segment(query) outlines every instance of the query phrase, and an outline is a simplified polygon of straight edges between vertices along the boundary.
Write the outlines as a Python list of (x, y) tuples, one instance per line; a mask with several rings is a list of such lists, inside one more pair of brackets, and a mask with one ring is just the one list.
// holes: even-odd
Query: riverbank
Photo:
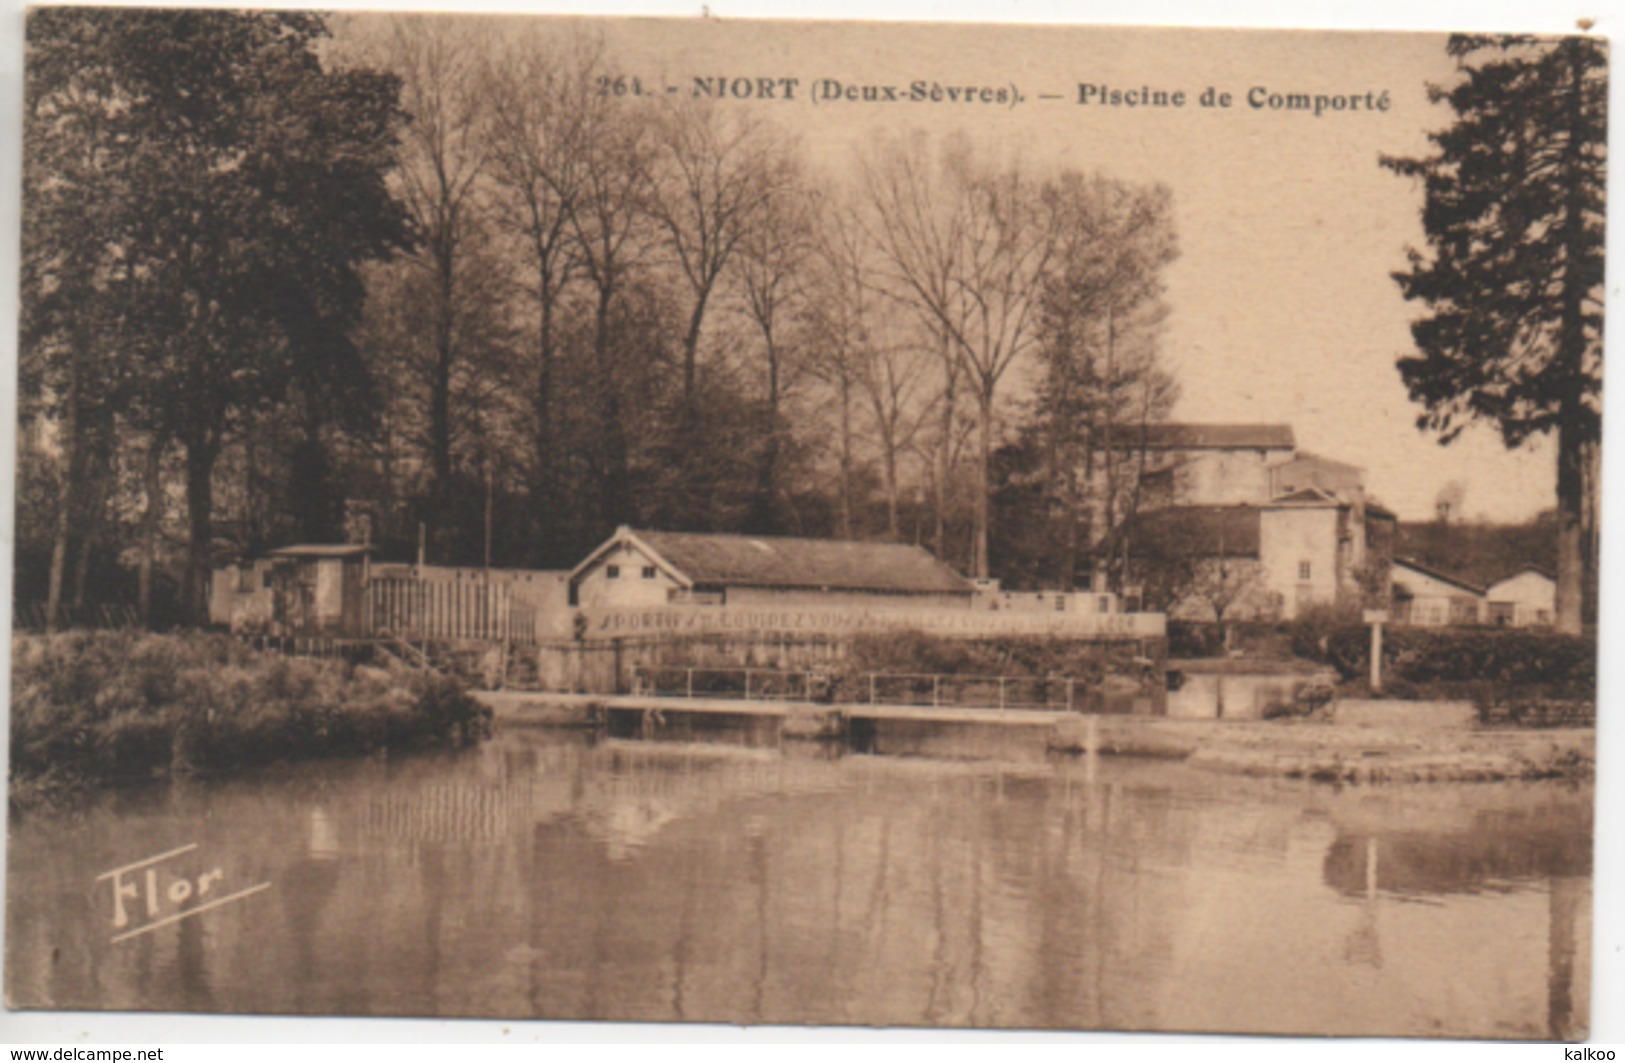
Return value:
[(1103, 716), (1059, 720), (1048, 744), (1054, 751), (1082, 753), (1089, 749), (1091, 720), (1095, 729), (1094, 747), (1099, 753), (1177, 759), (1206, 770), (1257, 776), (1280, 776), (1339, 782), (1487, 781), (1560, 778), (1590, 779), (1595, 771), (1595, 731), (1588, 728), (1537, 730), (1435, 727), (1398, 723), (1343, 727), (1322, 721), (1205, 721)]
[(158, 635), (127, 631), (78, 632), (44, 636), (13, 636), (9, 799), (15, 808), (45, 803), (68, 792), (112, 783), (194, 772), (227, 770), (286, 760), (365, 755), (381, 751), (465, 745), (490, 736), (492, 713), (449, 676), (403, 668), (385, 669), (257, 652), (227, 636), (204, 633)]
[(784, 738), (838, 739), (854, 721), (1018, 729), (1057, 754), (1097, 754), (1179, 760), (1207, 771), (1345, 782), (1472, 781), (1593, 778), (1595, 768), (1595, 731), (1591, 728), (1527, 729), (1471, 726), (1461, 712), (1446, 713), (1443, 706), (1409, 716), (1366, 711), (1368, 722), (1335, 723), (1322, 719), (1273, 720), (1181, 719), (1135, 715), (1081, 715), (1050, 711), (938, 709), (920, 706), (818, 705), (788, 702), (529, 693), (475, 694), (494, 711), (497, 723), (546, 727), (589, 727), (601, 725), (614, 712), (669, 718), (686, 714), (727, 717), (779, 717)]

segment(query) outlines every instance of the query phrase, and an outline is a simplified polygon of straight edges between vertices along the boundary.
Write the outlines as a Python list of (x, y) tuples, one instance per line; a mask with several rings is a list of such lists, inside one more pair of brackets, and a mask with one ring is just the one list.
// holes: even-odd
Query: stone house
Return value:
[(1184, 538), (1184, 548), (1208, 559), (1196, 568), (1192, 594), (1171, 607), (1171, 616), (1213, 620), (1215, 599), (1224, 599), (1226, 618), (1291, 619), (1310, 606), (1361, 596), (1366, 590), (1387, 585), (1384, 572), (1397, 525), (1395, 515), (1366, 498), (1363, 468), (1297, 450), (1292, 426), (1277, 424), (1169, 424), (1147, 426), (1144, 437), (1146, 471), (1142, 484), (1152, 508), (1138, 519)]

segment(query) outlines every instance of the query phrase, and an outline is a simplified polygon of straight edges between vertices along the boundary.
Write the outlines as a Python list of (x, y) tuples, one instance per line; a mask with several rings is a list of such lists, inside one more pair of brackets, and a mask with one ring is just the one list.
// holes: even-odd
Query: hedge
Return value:
[[(1495, 700), (1513, 690), (1561, 699), (1590, 699), (1595, 697), (1597, 648), (1595, 637), (1563, 635), (1544, 630), (1483, 628), (1422, 628), (1394, 626), (1383, 629), (1384, 682), (1395, 687), (1456, 684)], [(1294, 640), (1298, 653), (1331, 666), (1346, 680), (1361, 680), (1369, 674), (1370, 628), (1362, 624), (1344, 624), (1326, 631), (1311, 644), (1307, 638)]]

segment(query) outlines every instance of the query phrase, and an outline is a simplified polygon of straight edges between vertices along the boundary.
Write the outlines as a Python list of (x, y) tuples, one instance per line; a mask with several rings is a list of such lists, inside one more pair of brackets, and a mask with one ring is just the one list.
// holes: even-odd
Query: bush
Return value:
[(935, 637), (911, 630), (861, 636), (852, 640), (846, 658), (833, 668), (826, 697), (836, 701), (865, 699), (868, 673), (903, 675), (999, 676), (1040, 680), (1070, 678), (1085, 686), (1099, 686), (1108, 675), (1141, 677), (1144, 668), (1133, 643), (1100, 644), (1046, 637), (1015, 637), (972, 641)]
[[(1525, 629), (1388, 627), (1383, 634), (1384, 689), (1396, 696), (1451, 696), (1493, 700), (1511, 690), (1559, 698), (1592, 698), (1596, 687), (1596, 638)], [(1331, 628), (1312, 657), (1334, 667), (1345, 680), (1359, 681), (1369, 674), (1370, 629), (1362, 624), (1347, 624)]]
[(1220, 628), (1217, 623), (1204, 621), (1189, 621), (1168, 619), (1166, 626), (1169, 656), (1176, 658), (1208, 658), (1222, 656), (1224, 652)]
[(363, 754), (385, 748), (411, 748), (476, 742), (490, 733), (491, 711), (470, 697), (457, 680), (433, 673), (358, 668), (342, 662), (293, 659), (253, 651), (224, 635), (152, 635), (129, 632), (77, 632), (48, 636), (16, 636), (13, 640), (13, 700), (10, 728), (13, 794), (21, 781), (52, 777), (94, 782), (155, 775), (173, 770), (222, 769), (299, 758)]

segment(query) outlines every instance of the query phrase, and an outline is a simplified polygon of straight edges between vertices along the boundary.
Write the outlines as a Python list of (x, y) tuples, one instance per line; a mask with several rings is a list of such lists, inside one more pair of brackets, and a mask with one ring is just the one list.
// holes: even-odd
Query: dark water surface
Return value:
[[(508, 729), (480, 750), (386, 760), (308, 764), (244, 776), (116, 791), (75, 812), (13, 816), (9, 841), (6, 988), (12, 1006), (104, 1009), (1373, 1034), (1544, 1038), (1582, 1033), (1588, 1006), (1592, 789), (1554, 784), (1492, 784), (1349, 789), (1221, 776), (1162, 762), (1044, 758), (1030, 733), (997, 742), (945, 732), (881, 732), (870, 755), (778, 741), (771, 731), (676, 727), (662, 741)], [(264, 883), (268, 888), (147, 931), (143, 926)], [(194, 843), (197, 848), (99, 882), (102, 873)], [(126, 886), (126, 925), (115, 928), (114, 882)]]

